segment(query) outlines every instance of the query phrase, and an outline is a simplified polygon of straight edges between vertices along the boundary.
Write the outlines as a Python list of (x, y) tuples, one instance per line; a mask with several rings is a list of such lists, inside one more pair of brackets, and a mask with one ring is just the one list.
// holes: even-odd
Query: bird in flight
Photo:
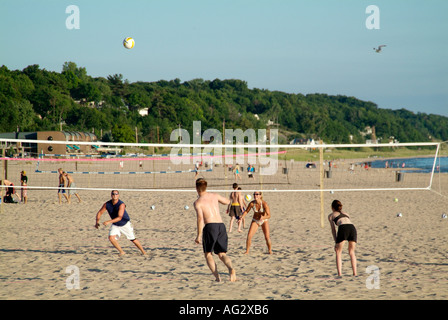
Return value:
[(382, 45), (378, 46), (378, 48), (374, 48), (372, 49), (376, 51), (374, 52), (380, 53), (382, 49), (382, 47), (386, 47), (386, 45)]

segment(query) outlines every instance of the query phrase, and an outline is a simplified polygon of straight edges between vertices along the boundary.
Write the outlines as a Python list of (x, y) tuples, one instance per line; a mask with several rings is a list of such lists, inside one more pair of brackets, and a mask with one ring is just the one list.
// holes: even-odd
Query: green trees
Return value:
[[(21, 71), (11, 71), (5, 66), (0, 67), (0, 132), (21, 131), (55, 130), (84, 131), (103, 133), (104, 139), (126, 142), (135, 142), (137, 133), (139, 142), (169, 142), (171, 131), (180, 127), (191, 132), (193, 121), (201, 121), (202, 130), (213, 128), (221, 130), (225, 122), (225, 128), (258, 129), (270, 126), (288, 132), (287, 140), (299, 137), (321, 139), (328, 143), (362, 143), (371, 136), (362, 134), (367, 127), (375, 128), (375, 136), (385, 143), (392, 136), (402, 142), (413, 141), (448, 140), (448, 117), (420, 113), (416, 114), (404, 109), (398, 110), (379, 109), (374, 103), (340, 95), (334, 96), (323, 94), (292, 94), (255, 88), (249, 89), (246, 82), (238, 79), (215, 80), (193, 79), (182, 83), (180, 79), (130, 83), (120, 74), (94, 78), (88, 75), (87, 70), (73, 62), (65, 62), (60, 73), (48, 71), (32, 64)], [(139, 115), (140, 110), (146, 110), (148, 115)]]

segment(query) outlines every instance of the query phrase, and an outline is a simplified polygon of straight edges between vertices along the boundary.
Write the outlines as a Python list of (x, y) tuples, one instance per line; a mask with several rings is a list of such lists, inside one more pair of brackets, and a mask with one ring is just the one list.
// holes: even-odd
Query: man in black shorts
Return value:
[(199, 197), (194, 203), (194, 205), (197, 215), (197, 236), (195, 240), (196, 244), (200, 244), (202, 239), (204, 255), (208, 266), (218, 282), (221, 281), (217, 268), (217, 266), (212, 255), (212, 252), (218, 255), (219, 259), (225, 264), (228, 269), (230, 277), (230, 281), (236, 281), (236, 274), (230, 259), (227, 255), (227, 247), (228, 239), (226, 230), (219, 211), (219, 203), (227, 205), (231, 202), (226, 198), (218, 194), (206, 192), (207, 184), (206, 179), (200, 178), (196, 180), (196, 187)]

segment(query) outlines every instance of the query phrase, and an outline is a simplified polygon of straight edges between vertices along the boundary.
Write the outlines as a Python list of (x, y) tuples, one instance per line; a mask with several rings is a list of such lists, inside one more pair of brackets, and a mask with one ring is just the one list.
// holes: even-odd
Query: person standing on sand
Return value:
[[(342, 258), (341, 258), (343, 246), (345, 241), (349, 241), (349, 246), (348, 248), (354, 277), (357, 275), (357, 263), (355, 254), (355, 250), (357, 241), (357, 232), (355, 227), (350, 220), (349, 216), (346, 212), (342, 212), (342, 203), (338, 200), (334, 200), (331, 206), (333, 211), (328, 217), (329, 222), (331, 227), (332, 234), (335, 242), (336, 262), (338, 276), (342, 276)], [(338, 228), (336, 233), (336, 227)]]
[(111, 219), (103, 222), (104, 227), (105, 226), (111, 225), (109, 232), (109, 239), (112, 244), (119, 252), (119, 256), (123, 256), (125, 253), (122, 249), (118, 242), (118, 238), (123, 234), (140, 250), (143, 255), (147, 254), (146, 253), (139, 241), (135, 236), (132, 225), (131, 226), (130, 218), (126, 210), (126, 206), (124, 202), (119, 199), (119, 194), (118, 190), (112, 190), (111, 195), (111, 200), (107, 201), (101, 208), (96, 215), (96, 219), (95, 228), (99, 229), (99, 222), (101, 217), (104, 212), (108, 212)]
[(26, 174), (26, 170), (25, 172), (24, 170), (20, 172), (21, 174), (20, 181), (21, 179), (21, 187), (22, 185), (21, 191), (21, 195), (22, 201), (25, 205), (27, 202), (27, 187), (28, 179)]
[(241, 192), (237, 192), (238, 188), (238, 184), (237, 183), (233, 183), (233, 189), (236, 191), (232, 192), (231, 192), (229, 200), (230, 201), (229, 205), (227, 209), (227, 212), (230, 216), (231, 217), (229, 229), (229, 233), (232, 232), (232, 227), (235, 219), (237, 220), (238, 226), (240, 225), (240, 220), (242, 212), (243, 204), (243, 198)]
[[(67, 188), (75, 188), (76, 186), (76, 185), (72, 176), (67, 173), (64, 173), (64, 175), (67, 181)], [(67, 197), (68, 203), (71, 203), (71, 197), (74, 193), (76, 195), (80, 203), (81, 201), (81, 199), (76, 189), (67, 189), (68, 193), (68, 199)]]
[(217, 265), (211, 253), (213, 252), (218, 255), (219, 259), (223, 262), (228, 269), (231, 283), (232, 282), (236, 281), (236, 272), (232, 265), (231, 259), (226, 255), (227, 251), (228, 239), (226, 229), (219, 212), (219, 203), (227, 205), (231, 202), (226, 198), (218, 194), (207, 192), (207, 181), (202, 178), (196, 179), (196, 189), (199, 196), (197, 200), (194, 202), (194, 206), (197, 216), (197, 236), (195, 240), (195, 244), (200, 244), (202, 239), (204, 255), (208, 266), (215, 277), (217, 282), (221, 281), (217, 268)]
[(272, 247), (270, 237), (269, 219), (271, 217), (269, 205), (263, 200), (261, 191), (257, 191), (259, 192), (254, 192), (254, 197), (255, 199), (250, 202), (246, 209), (243, 213), (241, 219), (244, 219), (245, 215), (253, 208), (254, 213), (251, 225), (250, 225), (247, 237), (246, 244), (246, 250), (245, 254), (249, 254), (249, 249), (251, 245), (251, 240), (258, 228), (261, 226), (265, 237), (266, 244), (268, 248), (268, 253), (272, 255)]
[(59, 204), (61, 204), (61, 194), (63, 194), (67, 201), (68, 202), (69, 202), (68, 198), (66, 194), (65, 188), (65, 184), (66, 178), (65, 180), (64, 172), (61, 167), (58, 169), (59, 177), (58, 190), (58, 194)]
[(240, 165), (239, 167), (238, 162), (234, 168), (233, 167), (233, 172), (235, 177), (235, 181), (236, 183), (238, 179), (238, 177), (241, 181), (242, 179), (240, 175)]

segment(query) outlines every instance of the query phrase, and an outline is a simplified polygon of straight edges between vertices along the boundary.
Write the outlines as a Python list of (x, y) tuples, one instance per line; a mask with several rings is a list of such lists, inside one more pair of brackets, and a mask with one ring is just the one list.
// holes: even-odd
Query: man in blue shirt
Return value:
[(107, 211), (111, 219), (103, 222), (104, 227), (110, 225), (109, 236), (109, 240), (118, 251), (120, 256), (125, 254), (118, 242), (118, 238), (123, 234), (127, 237), (127, 239), (134, 243), (144, 256), (146, 253), (139, 241), (135, 237), (132, 225), (131, 226), (130, 218), (126, 210), (126, 205), (119, 198), (119, 192), (116, 190), (112, 190), (111, 195), (111, 200), (107, 201), (98, 212), (96, 216), (96, 221), (95, 228), (99, 229), (99, 222), (101, 217), (103, 213)]

